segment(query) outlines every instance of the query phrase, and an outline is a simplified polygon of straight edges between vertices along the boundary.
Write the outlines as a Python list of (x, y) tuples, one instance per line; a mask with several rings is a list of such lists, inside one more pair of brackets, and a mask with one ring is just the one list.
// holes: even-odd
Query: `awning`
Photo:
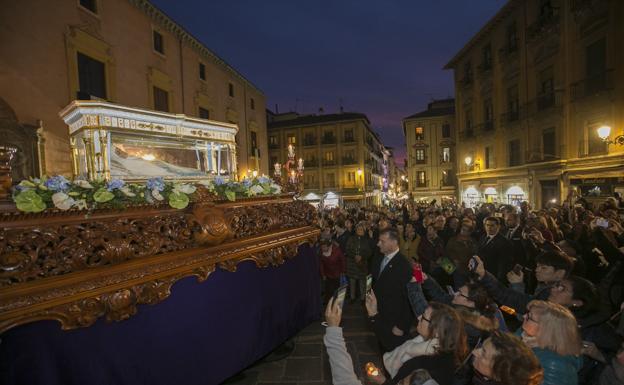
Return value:
[(523, 195), (525, 194), (521, 187), (517, 186), (512, 186), (507, 190), (506, 195)]
[(484, 190), (484, 194), (487, 195), (497, 195), (497, 192), (495, 188), (493, 187), (488, 187)]

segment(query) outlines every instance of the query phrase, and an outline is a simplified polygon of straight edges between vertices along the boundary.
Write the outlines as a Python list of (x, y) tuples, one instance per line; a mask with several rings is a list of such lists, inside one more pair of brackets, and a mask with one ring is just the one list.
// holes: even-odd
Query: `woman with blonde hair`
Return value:
[(561, 305), (550, 302), (535, 300), (528, 304), (522, 327), (519, 331), (523, 341), (533, 350), (544, 370), (544, 385), (554, 385), (559, 384), (578, 385), (578, 372), (582, 366), (581, 351), (581, 341), (576, 320), (570, 311)]

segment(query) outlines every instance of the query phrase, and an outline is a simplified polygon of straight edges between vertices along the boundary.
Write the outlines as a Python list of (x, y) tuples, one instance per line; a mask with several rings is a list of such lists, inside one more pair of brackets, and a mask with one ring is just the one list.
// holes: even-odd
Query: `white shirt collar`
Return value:
[(385, 256), (386, 259), (388, 259), (388, 261), (392, 259), (398, 252), (399, 254), (400, 249), (397, 249), (397, 250)]

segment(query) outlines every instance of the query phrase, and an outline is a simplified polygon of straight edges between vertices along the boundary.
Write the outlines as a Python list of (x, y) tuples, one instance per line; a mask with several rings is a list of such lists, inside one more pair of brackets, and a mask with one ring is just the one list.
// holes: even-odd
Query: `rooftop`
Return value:
[(419, 112), (404, 118), (404, 120), (419, 118), (431, 117), (440, 116), (453, 115), (455, 111), (454, 98), (447, 99), (435, 100), (429, 103), (427, 110)]
[(366, 115), (362, 113), (350, 112), (322, 115), (299, 115), (290, 111), (289, 113), (280, 114), (276, 114), (272, 116), (273, 121), (268, 122), (268, 129), (287, 127), (303, 126), (308, 125), (314, 125), (324, 123), (338, 122), (356, 120), (363, 120), (370, 126), (370, 121)]

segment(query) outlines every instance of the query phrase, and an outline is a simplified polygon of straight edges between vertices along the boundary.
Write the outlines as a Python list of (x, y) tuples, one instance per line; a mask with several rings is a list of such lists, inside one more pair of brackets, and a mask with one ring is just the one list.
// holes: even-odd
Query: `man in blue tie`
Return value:
[(393, 228), (386, 228), (380, 232), (378, 245), (381, 255), (375, 258), (372, 263), (372, 274), (374, 278), (373, 289), (378, 303), (378, 313), (371, 317), (377, 337), (384, 350), (389, 351), (400, 345), (409, 338), (409, 330), (413, 322), (413, 318), (407, 294), (406, 286), (411, 278), (411, 267), (406, 258), (399, 253), (399, 236), (397, 230)]

